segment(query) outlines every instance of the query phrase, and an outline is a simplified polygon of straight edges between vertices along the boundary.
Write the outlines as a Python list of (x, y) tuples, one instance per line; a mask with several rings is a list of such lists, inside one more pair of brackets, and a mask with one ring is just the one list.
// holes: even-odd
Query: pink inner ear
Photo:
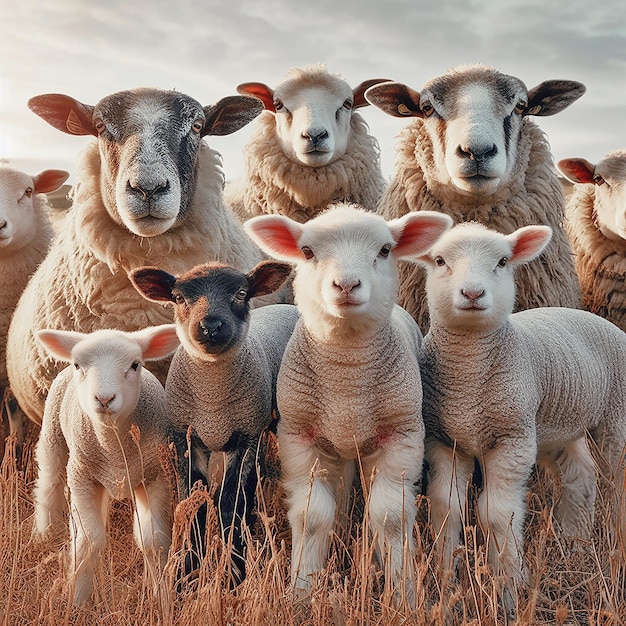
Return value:
[(298, 242), (294, 233), (284, 222), (275, 220), (271, 218), (267, 219), (263, 218), (264, 220), (250, 225), (250, 229), (268, 253), (273, 254), (290, 259), (302, 259), (302, 253), (299, 247)]
[(428, 219), (425, 214), (419, 216), (419, 221), (410, 221), (405, 226), (394, 250), (394, 254), (398, 257), (420, 255), (427, 251), (437, 240), (442, 233), (447, 229), (448, 224), (440, 219)]
[(251, 82), (249, 83), (243, 83), (236, 88), (238, 92), (244, 95), (250, 95), (258, 98), (262, 101), (265, 108), (270, 111), (275, 112), (275, 108), (273, 98), (273, 90), (263, 83)]
[(559, 167), (568, 177), (576, 182), (589, 184), (594, 182), (593, 177), (595, 168), (591, 167), (590, 169), (591, 164), (581, 159), (566, 159), (558, 162)]
[(175, 327), (164, 329), (155, 334), (150, 340), (149, 344), (144, 348), (143, 355), (145, 359), (159, 359), (169, 354), (179, 345), (179, 341)]
[(512, 260), (518, 263), (532, 259), (539, 254), (547, 243), (550, 237), (550, 232), (543, 228), (538, 228), (534, 229), (529, 229), (520, 234), (514, 246)]

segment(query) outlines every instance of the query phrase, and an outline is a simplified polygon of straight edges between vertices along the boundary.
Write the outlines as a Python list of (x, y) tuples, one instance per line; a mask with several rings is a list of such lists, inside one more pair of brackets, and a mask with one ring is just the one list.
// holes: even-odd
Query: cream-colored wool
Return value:
[[(263, 257), (246, 236), (235, 218), (223, 203), (222, 192), (224, 182), (220, 154), (203, 143), (198, 154), (198, 181), (193, 200), (184, 222), (161, 235), (149, 238), (138, 237), (110, 215), (102, 201), (100, 186), (101, 162), (97, 144), (93, 141), (86, 150), (79, 165), (73, 205), (47, 256), (24, 291), (9, 331), (7, 351), (7, 366), (12, 388), (21, 407), (31, 420), (41, 424), (45, 395), (61, 366), (35, 341), (34, 331), (44, 328), (70, 329), (88, 333), (100, 327), (132, 330), (173, 321), (172, 310), (159, 304), (149, 303), (134, 289), (127, 276), (128, 270), (145, 265), (157, 265), (174, 274), (179, 274), (200, 263), (216, 259), (247, 271)], [(165, 382), (168, 360), (150, 366), (161, 380)]]

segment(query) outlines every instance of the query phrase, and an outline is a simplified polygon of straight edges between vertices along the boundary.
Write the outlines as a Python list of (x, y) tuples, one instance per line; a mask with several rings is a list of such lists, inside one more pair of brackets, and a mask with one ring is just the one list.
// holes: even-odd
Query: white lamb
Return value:
[[(224, 181), (220, 156), (201, 139), (206, 135), (226, 134), (236, 131), (254, 118), (263, 108), (257, 99), (243, 96), (228, 97), (211, 106), (201, 106), (195, 99), (178, 92), (144, 88), (111, 94), (92, 107), (65, 95), (44, 95), (33, 98), (28, 104), (37, 114), (64, 133), (96, 136), (83, 155), (78, 171), (73, 206), (47, 256), (27, 286), (8, 333), (7, 364), (10, 383), (19, 404), (31, 420), (41, 423), (45, 395), (60, 366), (34, 338), (37, 330), (47, 327), (85, 332), (107, 327), (131, 330), (172, 321), (172, 312), (157, 304), (149, 304), (135, 291), (126, 273), (136, 267), (157, 263), (172, 273), (181, 273), (201, 262), (218, 259), (247, 271), (263, 258), (260, 251), (245, 235), (240, 224), (223, 203), (222, 192)], [(166, 381), (167, 359), (152, 367), (162, 381)]]
[[(56, 190), (66, 181), (70, 174), (64, 170), (47, 169), (34, 176), (5, 165), (0, 165), (0, 261), (2, 268), (0, 275), (0, 288), (3, 294), (0, 309), (0, 400), (4, 398), (8, 383), (6, 368), (6, 339), (11, 318), (18, 301), (30, 277), (47, 254), (53, 234), (49, 213), (50, 209), (45, 194)], [(22, 438), (20, 419), (15, 420), (9, 415), (11, 433), (15, 432), (20, 441)]]
[[(546, 136), (528, 116), (557, 114), (581, 96), (586, 88), (578, 82), (559, 80), (546, 81), (529, 90), (520, 79), (482, 65), (460, 66), (427, 82), (420, 93), (400, 83), (387, 83), (370, 87), (364, 95), (368, 100), (390, 115), (415, 119), (403, 132), (398, 143), (395, 175), (379, 206), (379, 212), (387, 219), (399, 217), (408, 211), (437, 210), (449, 214), (455, 222), (475, 220), (506, 234), (528, 224), (547, 224), (553, 229), (553, 239), (542, 260), (523, 266), (518, 273), (517, 310), (545, 306), (581, 307), (581, 297), (570, 245), (563, 226), (564, 198)], [(423, 294), (425, 276), (422, 268), (413, 264), (401, 264), (399, 302), (415, 317), (424, 332), (428, 326), (428, 312)]]
[[(621, 490), (624, 477), (621, 461), (626, 439), (626, 333), (607, 321), (586, 311), (556, 307), (539, 308), (512, 313), (515, 297), (514, 270), (538, 257), (550, 241), (551, 229), (546, 226), (526, 226), (506, 236), (476, 223), (465, 223), (445, 233), (422, 260), (427, 266), (427, 296), (431, 319), (430, 331), (425, 335), (420, 363), (423, 384), (426, 437), (425, 457), (431, 467), (428, 488), (433, 523), (437, 531), (444, 526), (444, 565), (449, 568), (464, 525), (466, 484), (472, 477), (475, 459), (480, 463), (485, 486), (478, 500), (478, 514), (491, 539), (487, 554), (494, 569), (520, 584), (525, 578), (522, 554), (527, 482), (536, 460), (558, 466), (562, 474), (561, 498), (556, 515), (566, 535), (588, 537), (592, 525), (596, 487), (595, 465), (585, 440), (588, 432), (604, 450), (615, 475), (615, 485)], [(515, 613), (513, 585), (509, 584), (503, 598), (509, 615)]]
[(583, 295), (583, 305), (587, 310), (605, 317), (626, 332), (626, 150), (618, 150), (609, 153), (595, 165), (582, 158), (561, 159), (556, 165), (568, 179), (575, 183), (573, 191), (566, 204), (566, 227), (573, 247), (575, 264)]
[(336, 201), (354, 202), (374, 211), (386, 185), (380, 166), (380, 150), (377, 140), (368, 133), (368, 126), (356, 109), (369, 105), (363, 95), (366, 88), (385, 79), (369, 79), (353, 89), (342, 77), (329, 73), (322, 64), (290, 69), (286, 79), (274, 89), (262, 83), (254, 82), (241, 84), (236, 88), (239, 92), (260, 98), (266, 109), (259, 117), (251, 139), (244, 149), (245, 167), (244, 179), (226, 187), (226, 202), (243, 221), (258, 214), (283, 214), (299, 222), (305, 222)]
[(56, 359), (71, 363), (55, 378), (46, 401), (44, 419), (36, 450), (39, 473), (34, 489), (36, 533), (44, 536), (55, 523), (63, 521), (66, 505), (64, 473), (69, 491), (71, 565), (69, 573), (70, 591), (76, 605), (88, 600), (93, 588), (94, 569), (106, 540), (106, 523), (111, 499), (132, 498), (134, 506), (134, 534), (138, 545), (147, 556), (146, 564), (155, 575), (157, 563), (166, 564), (170, 543), (170, 511), (171, 487), (161, 468), (158, 451), (159, 444), (167, 445), (170, 423), (166, 408), (165, 390), (155, 376), (143, 367), (144, 361), (162, 358), (173, 352), (179, 343), (174, 325), (163, 325), (129, 333), (106, 329), (87, 334), (46, 329), (37, 332), (37, 338)]
[(422, 337), (416, 322), (395, 303), (397, 286), (396, 260), (422, 254), (451, 223), (449, 216), (432, 212), (412, 213), (389, 223), (379, 216), (351, 205), (338, 205), (302, 225), (284, 216), (259, 216), (245, 223), (246, 232), (269, 254), (296, 264), (294, 284), (295, 299), (301, 315), (284, 355), (277, 384), (277, 400), (281, 418), (277, 430), (284, 484), (288, 494), (288, 514), (292, 531), (292, 583), (301, 593), (312, 585), (312, 575), (325, 566), (342, 483), (350, 488), (358, 459), (366, 482), (372, 479), (368, 502), (370, 520), (384, 564), (389, 564), (396, 599), (406, 590), (407, 600), (413, 601), (415, 589), (413, 578), (415, 545), (413, 529), (416, 512), (414, 485), (421, 477), (424, 431), (421, 413), (422, 396), (418, 357)]

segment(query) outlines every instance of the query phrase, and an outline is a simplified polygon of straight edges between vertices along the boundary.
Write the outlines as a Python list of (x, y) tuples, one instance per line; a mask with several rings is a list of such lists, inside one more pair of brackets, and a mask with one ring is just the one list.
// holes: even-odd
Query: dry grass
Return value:
[[(307, 607), (294, 603), (288, 591), (290, 531), (281, 502), (280, 488), (274, 479), (265, 479), (260, 492), (257, 523), (251, 530), (246, 581), (235, 591), (229, 591), (226, 576), (227, 555), (217, 539), (197, 578), (176, 590), (175, 571), (179, 562), (173, 558), (163, 574), (159, 594), (155, 594), (144, 573), (143, 557), (132, 540), (132, 514), (129, 502), (115, 505), (109, 527), (109, 540), (98, 570), (93, 604), (87, 608), (68, 606), (65, 576), (67, 532), (42, 543), (32, 539), (32, 484), (35, 474), (32, 433), (18, 457), (12, 440), (7, 440), (0, 476), (0, 617), (6, 625), (166, 625), (208, 624), (213, 625), (387, 625), (478, 626), (504, 623), (496, 598), (502, 582), (494, 578), (486, 565), (481, 528), (467, 527), (466, 548), (459, 555), (459, 578), (436, 576), (432, 529), (428, 524), (428, 500), (420, 497), (418, 519), (415, 530), (418, 541), (416, 572), (417, 609), (396, 608), (383, 590), (382, 576), (374, 564), (374, 550), (367, 532), (367, 523), (350, 525), (346, 539), (335, 538), (327, 570), (319, 577)], [(520, 594), (519, 624), (588, 624), (594, 626), (615, 626), (626, 623), (626, 546), (619, 540), (606, 503), (611, 485), (602, 486), (593, 541), (577, 551), (560, 540), (553, 527), (551, 502), (556, 485), (540, 472), (531, 485), (525, 554), (531, 582)], [(175, 520), (175, 543), (180, 544), (189, 509), (180, 508)], [(212, 518), (209, 531), (217, 538), (217, 522)]]

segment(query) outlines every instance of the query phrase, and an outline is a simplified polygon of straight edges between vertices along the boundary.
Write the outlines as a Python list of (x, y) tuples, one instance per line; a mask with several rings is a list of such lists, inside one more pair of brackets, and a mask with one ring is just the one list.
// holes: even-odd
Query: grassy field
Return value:
[[(228, 555), (217, 538), (218, 530), (214, 517), (209, 525), (214, 541), (197, 579), (176, 589), (175, 572), (179, 561), (174, 557), (166, 567), (157, 595), (144, 573), (143, 557), (132, 540), (132, 515), (130, 502), (115, 504), (110, 518), (108, 542), (98, 569), (93, 604), (77, 608), (68, 604), (65, 572), (67, 531), (44, 542), (32, 538), (33, 509), (32, 487), (36, 472), (33, 456), (33, 430), (18, 455), (13, 440), (7, 440), (0, 472), (0, 618), (5, 625), (173, 625), (280, 625), (295, 624), (326, 625), (426, 625), (439, 626), (504, 624), (496, 597), (503, 582), (493, 577), (486, 565), (481, 528), (473, 526), (466, 528), (466, 547), (459, 555), (459, 576), (437, 574), (433, 529), (428, 525), (428, 500), (420, 496), (418, 519), (414, 530), (418, 543), (416, 570), (417, 608), (395, 607), (382, 586), (382, 575), (375, 563), (373, 546), (367, 531), (367, 518), (348, 526), (345, 538), (335, 537), (327, 569), (321, 574), (306, 605), (295, 603), (289, 592), (290, 533), (277, 480), (265, 479), (259, 491), (258, 521), (251, 530), (246, 580), (234, 591), (229, 591), (225, 573)], [(518, 624), (584, 624), (603, 626), (626, 624), (626, 544), (619, 538), (609, 512), (609, 500), (615, 488), (602, 477), (593, 540), (574, 547), (561, 540), (553, 525), (552, 503), (559, 486), (540, 470), (530, 483), (525, 553), (530, 585), (520, 593)], [(193, 504), (185, 503), (177, 511), (174, 524), (175, 543), (180, 543)]]

